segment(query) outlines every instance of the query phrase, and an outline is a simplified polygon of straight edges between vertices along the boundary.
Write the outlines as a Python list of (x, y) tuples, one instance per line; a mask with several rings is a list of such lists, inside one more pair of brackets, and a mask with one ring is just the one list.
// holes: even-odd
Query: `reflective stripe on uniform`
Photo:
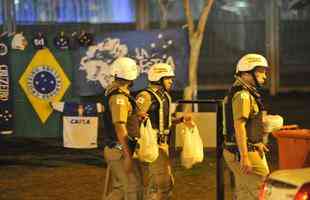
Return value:
[[(164, 116), (163, 101), (161, 99), (152, 88), (147, 88), (147, 92), (148, 91), (155, 96), (156, 99), (159, 104), (159, 133), (161, 134), (165, 134), (164, 131)], [(171, 99), (170, 95), (165, 91), (164, 94), (167, 98), (168, 100), (169, 108), (170, 108), (172, 100)], [(169, 112), (168, 127), (171, 127), (171, 113), (170, 109), (167, 111)]]

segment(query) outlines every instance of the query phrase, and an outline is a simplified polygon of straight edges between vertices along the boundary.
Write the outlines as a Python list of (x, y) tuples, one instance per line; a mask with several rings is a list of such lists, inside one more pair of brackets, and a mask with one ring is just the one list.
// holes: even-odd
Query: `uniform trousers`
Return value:
[(143, 184), (139, 162), (138, 160), (134, 159), (133, 170), (131, 174), (127, 174), (124, 167), (124, 159), (122, 151), (118, 149), (114, 148), (104, 147), (104, 156), (106, 161), (111, 168), (112, 190), (107, 196), (106, 200), (143, 200)]
[(234, 200), (257, 200), (259, 195), (259, 191), (262, 183), (265, 177), (269, 174), (269, 170), (265, 155), (261, 156), (257, 151), (248, 152), (249, 159), (252, 165), (252, 172), (248, 174), (244, 174), (241, 170), (241, 166), (238, 160), (236, 155), (232, 153), (227, 150), (224, 150), (223, 153), (224, 158), (229, 168), (233, 172), (235, 181)]
[(146, 179), (145, 196), (144, 200), (166, 200), (171, 199), (172, 193), (173, 183), (173, 179), (168, 151), (169, 147), (167, 144), (161, 144), (159, 148), (159, 155), (158, 157), (154, 162), (150, 163), (143, 163), (143, 172)]

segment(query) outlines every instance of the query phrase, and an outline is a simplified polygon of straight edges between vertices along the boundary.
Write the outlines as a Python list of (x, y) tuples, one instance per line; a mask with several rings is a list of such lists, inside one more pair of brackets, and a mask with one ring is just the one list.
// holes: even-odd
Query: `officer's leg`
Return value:
[(258, 198), (260, 185), (262, 178), (262, 177), (256, 174), (252, 173), (250, 174), (240, 174), (240, 178), (239, 187), (240, 189), (238, 194), (237, 195), (237, 199), (244, 200), (257, 200)]
[(151, 200), (149, 199), (164, 200), (169, 199), (171, 198), (173, 183), (173, 179), (171, 171), (170, 162), (169, 157), (166, 151), (160, 148), (159, 151), (159, 155), (155, 162), (149, 164), (150, 181), (146, 197), (146, 199)]
[(223, 156), (226, 163), (228, 167), (231, 171), (233, 174), (234, 178), (234, 188), (233, 199), (237, 199), (237, 197), (240, 192), (241, 185), (240, 184), (240, 180), (239, 171), (240, 165), (235, 155), (235, 154), (232, 153), (226, 150), (223, 151)]
[[(239, 161), (235, 159), (235, 155), (225, 150), (224, 151), (224, 157), (230, 169), (233, 171), (235, 179), (235, 199), (240, 200), (253, 200), (258, 198), (259, 190), (261, 184), (263, 179), (263, 176), (254, 173), (257, 165), (257, 155), (253, 152), (249, 152), (249, 158), (252, 164), (254, 172), (250, 174), (244, 174), (241, 170)], [(255, 162), (254, 163), (251, 161), (255, 160)]]
[(234, 175), (235, 184), (234, 193), (233, 199), (238, 200), (250, 200), (252, 199), (252, 195), (250, 190), (248, 184), (253, 184), (248, 180), (252, 180), (248, 178), (249, 175), (244, 174), (241, 170), (240, 162), (237, 159), (236, 155), (226, 150), (225, 149), (223, 153), (224, 157), (224, 158), (228, 166), (233, 173)]
[(255, 152), (249, 152), (248, 154), (250, 161), (252, 165), (252, 173), (247, 175), (242, 174), (241, 184), (241, 188), (245, 191), (240, 194), (240, 199), (251, 199), (255, 200), (258, 199), (260, 187), (264, 179), (268, 174), (269, 170), (265, 156), (261, 157), (257, 151), (253, 151)]
[(129, 174), (128, 175), (125, 171), (122, 154), (123, 153), (119, 150), (115, 149), (105, 148), (105, 158), (107, 159), (108, 158), (109, 165), (111, 166), (111, 171), (113, 183), (113, 187), (112, 192), (108, 195), (107, 200), (142, 200), (143, 196), (143, 189), (141, 176), (140, 171), (138, 165), (138, 161), (134, 159), (133, 172)]
[(251, 156), (249, 157), (253, 168), (253, 172), (263, 177), (266, 177), (269, 173), (270, 172), (269, 169), (265, 154), (260, 155), (257, 151), (253, 152), (250, 152)]
[(121, 177), (122, 171), (122, 167), (123, 163), (122, 159), (122, 155), (120, 151), (116, 149), (105, 147), (104, 152), (104, 156), (106, 161), (111, 168), (112, 189), (112, 190), (108, 195), (106, 199), (107, 200), (122, 200), (124, 197), (124, 184)]
[(140, 166), (140, 164), (138, 160), (134, 159), (133, 172), (134, 173), (129, 174), (129, 178), (127, 188), (128, 186), (127, 193), (128, 200), (142, 200), (143, 198), (143, 183), (141, 171)]

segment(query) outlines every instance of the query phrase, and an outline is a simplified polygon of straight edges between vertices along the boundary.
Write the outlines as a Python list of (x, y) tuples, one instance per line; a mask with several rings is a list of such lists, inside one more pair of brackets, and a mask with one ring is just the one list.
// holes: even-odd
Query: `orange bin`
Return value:
[(295, 130), (282, 130), (274, 132), (273, 131), (273, 135), (276, 139), (277, 138), (279, 153), (279, 169), (290, 169), (308, 167), (310, 166), (309, 160), (310, 156), (309, 151), (310, 153), (310, 130), (308, 129), (297, 129)]

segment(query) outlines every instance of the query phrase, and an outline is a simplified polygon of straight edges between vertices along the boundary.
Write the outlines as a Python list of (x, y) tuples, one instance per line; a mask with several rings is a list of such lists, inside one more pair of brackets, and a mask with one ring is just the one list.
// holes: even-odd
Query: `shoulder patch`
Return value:
[(241, 99), (245, 99), (246, 100), (250, 98), (249, 94), (245, 92), (240, 92), (240, 95)]
[(137, 101), (139, 98), (143, 98), (145, 102), (146, 101), (148, 100), (151, 99), (151, 94), (147, 91), (143, 91), (139, 93), (136, 97)]
[(142, 104), (145, 102), (145, 98), (143, 96), (139, 96), (137, 100), (137, 103)]
[(116, 100), (116, 104), (121, 105), (125, 105), (125, 100), (122, 98), (117, 98)]

